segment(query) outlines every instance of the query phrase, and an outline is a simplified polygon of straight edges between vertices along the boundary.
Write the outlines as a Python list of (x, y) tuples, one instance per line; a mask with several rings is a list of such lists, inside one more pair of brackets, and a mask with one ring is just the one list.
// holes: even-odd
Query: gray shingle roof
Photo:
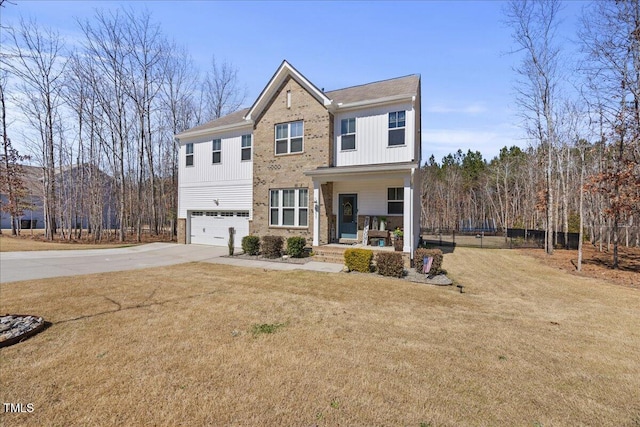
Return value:
[[(363, 101), (380, 99), (392, 96), (401, 95), (413, 96), (418, 94), (420, 76), (416, 74), (402, 77), (385, 80), (341, 89), (325, 92), (326, 96), (331, 99), (337, 104), (344, 104)], [(187, 130), (177, 135), (178, 138), (185, 134), (190, 134), (194, 132), (203, 131), (229, 125), (240, 124), (244, 122), (243, 118), (248, 112), (250, 108), (246, 108), (211, 121)]]
[(204, 130), (213, 129), (224, 126), (243, 123), (243, 118), (249, 110), (249, 107), (244, 109), (240, 110), (219, 118), (189, 129), (177, 135), (179, 137), (186, 133), (190, 133)]
[(327, 92), (324, 93), (336, 103), (350, 103), (378, 99), (396, 95), (406, 95), (410, 96), (418, 94), (419, 75), (416, 74), (407, 76), (345, 88)]

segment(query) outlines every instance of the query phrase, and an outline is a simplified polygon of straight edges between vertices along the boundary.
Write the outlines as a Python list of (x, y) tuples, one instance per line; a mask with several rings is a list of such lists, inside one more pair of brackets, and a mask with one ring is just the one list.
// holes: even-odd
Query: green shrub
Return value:
[(306, 239), (303, 237), (291, 237), (287, 239), (287, 254), (294, 258), (302, 258), (304, 255), (304, 250), (306, 243)]
[(402, 277), (404, 273), (404, 265), (403, 258), (401, 253), (393, 252), (378, 252), (376, 255), (376, 261), (378, 273), (384, 276), (397, 277)]
[(443, 255), (441, 249), (430, 249), (420, 248), (415, 251), (414, 260), (415, 269), (419, 273), (423, 273), (423, 261), (424, 257), (433, 257), (432, 265), (429, 274), (432, 275), (440, 274), (443, 270), (442, 269)]
[(242, 238), (242, 248), (245, 254), (252, 255), (258, 255), (260, 248), (260, 238), (257, 236), (249, 235)]
[(276, 258), (282, 256), (282, 250), (284, 239), (280, 236), (263, 236), (262, 241), (262, 253), (264, 257), (269, 258)]
[(373, 258), (373, 251), (365, 249), (347, 249), (344, 253), (345, 264), (350, 271), (354, 271), (363, 272), (367, 273), (371, 271), (371, 262)]

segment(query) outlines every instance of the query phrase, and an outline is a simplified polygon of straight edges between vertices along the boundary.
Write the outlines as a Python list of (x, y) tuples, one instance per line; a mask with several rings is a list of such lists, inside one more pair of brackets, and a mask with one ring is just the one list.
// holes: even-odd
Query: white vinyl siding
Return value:
[(295, 227), (308, 227), (308, 201), (309, 197), (308, 193), (308, 189), (274, 189), (270, 191), (270, 217), (269, 222), (270, 226)]
[[(201, 185), (205, 187), (212, 185), (228, 185), (234, 183), (240, 183), (244, 180), (250, 181), (253, 175), (252, 166), (252, 161), (242, 161), (242, 135), (247, 135), (247, 129), (190, 139), (187, 144), (181, 144), (181, 155), (186, 157), (187, 147), (191, 145), (193, 154), (193, 167), (187, 167), (184, 160), (180, 163), (179, 176), (179, 187), (188, 187), (194, 185)], [(214, 163), (214, 140), (220, 140), (219, 153), (221, 163)]]
[[(360, 110), (336, 113), (334, 127), (334, 144), (335, 166), (365, 165), (416, 161), (414, 145), (416, 132), (414, 128), (415, 122), (415, 112), (409, 102), (398, 104), (367, 108)], [(405, 111), (404, 134), (404, 145), (389, 146), (389, 112)], [(341, 150), (342, 120), (355, 118), (356, 140), (355, 150)]]
[(334, 182), (333, 197), (334, 214), (338, 215), (338, 194), (358, 194), (358, 215), (368, 215), (389, 216), (387, 209), (387, 189), (394, 187), (403, 187), (403, 181), (400, 177), (391, 179), (377, 179), (358, 181), (340, 181)]

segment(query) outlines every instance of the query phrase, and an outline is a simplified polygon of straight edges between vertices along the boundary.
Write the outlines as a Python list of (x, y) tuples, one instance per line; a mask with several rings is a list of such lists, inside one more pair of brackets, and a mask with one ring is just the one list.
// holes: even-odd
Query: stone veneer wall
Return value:
[(186, 219), (184, 218), (178, 218), (177, 227), (177, 243), (184, 244), (186, 244)]
[[(313, 183), (310, 177), (305, 176), (304, 172), (323, 166), (330, 166), (332, 162), (333, 117), (324, 106), (289, 76), (283, 83), (261, 115), (256, 121), (253, 142), (253, 217), (250, 223), (250, 233), (261, 237), (267, 235), (279, 235), (284, 237), (301, 236), (307, 239), (308, 244), (312, 244), (314, 220)], [(269, 225), (269, 189), (307, 188), (309, 192), (309, 216), (308, 227), (304, 228), (273, 227)], [(275, 156), (275, 124), (304, 120), (303, 153)], [(321, 221), (320, 244), (329, 243), (329, 224), (327, 212), (332, 212), (332, 184), (323, 184), (320, 193), (320, 215)], [(287, 91), (291, 91), (291, 108), (287, 108)]]

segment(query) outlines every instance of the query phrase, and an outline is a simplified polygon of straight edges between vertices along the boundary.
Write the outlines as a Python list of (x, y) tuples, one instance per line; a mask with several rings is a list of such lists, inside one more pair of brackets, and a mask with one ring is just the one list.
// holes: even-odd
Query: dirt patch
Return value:
[(555, 250), (552, 256), (547, 256), (543, 249), (533, 249), (519, 250), (523, 254), (531, 256), (541, 261), (545, 264), (568, 272), (577, 276), (598, 278), (616, 284), (640, 290), (640, 248), (627, 247), (619, 246), (619, 269), (613, 269), (613, 246), (609, 252), (604, 246), (602, 253), (599, 248), (587, 243), (583, 248), (583, 258), (582, 271), (578, 273), (577, 267), (578, 252), (574, 250)]

